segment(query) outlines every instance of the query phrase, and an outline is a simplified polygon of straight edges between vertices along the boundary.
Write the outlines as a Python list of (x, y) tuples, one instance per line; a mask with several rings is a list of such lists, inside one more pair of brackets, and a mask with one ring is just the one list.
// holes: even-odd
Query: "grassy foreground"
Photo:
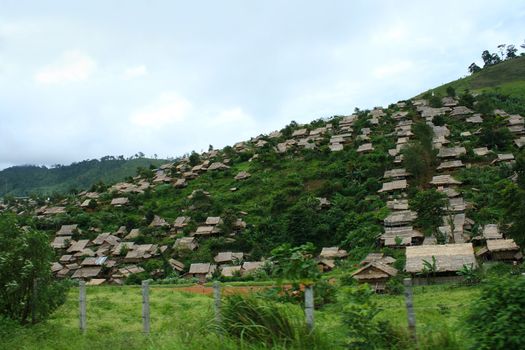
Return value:
[[(265, 347), (252, 344), (240, 344), (226, 337), (221, 337), (213, 331), (213, 300), (208, 296), (183, 292), (171, 287), (163, 286), (150, 286), (151, 332), (149, 336), (142, 335), (141, 302), (141, 288), (131, 286), (117, 287), (106, 287), (88, 287), (87, 321), (88, 329), (86, 335), (81, 335), (78, 328), (78, 289), (71, 289), (67, 302), (45, 322), (37, 325), (17, 329), (0, 341), (0, 348), (19, 349), (216, 349), (261, 349)], [(460, 322), (470, 301), (478, 294), (479, 290), (474, 287), (429, 286), (415, 288), (414, 293), (418, 333), (423, 348), (432, 348), (433, 334), (446, 335), (466, 349), (469, 343), (467, 335), (462, 333)], [(344, 349), (345, 330), (338, 316), (340, 305), (331, 305), (316, 313), (316, 325), (329, 349)], [(379, 317), (391, 321), (395, 326), (406, 327), (406, 315), (403, 296), (377, 295), (376, 300), (383, 310)]]

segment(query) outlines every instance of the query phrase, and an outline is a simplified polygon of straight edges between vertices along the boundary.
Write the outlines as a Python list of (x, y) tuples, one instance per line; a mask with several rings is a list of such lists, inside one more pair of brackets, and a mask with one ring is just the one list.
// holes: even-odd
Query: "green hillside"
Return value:
[[(148, 159), (89, 161), (54, 169), (12, 168), (0, 173), (13, 182), (11, 193), (18, 188), (36, 192), (63, 191), (52, 196), (8, 197), (0, 204), (0, 229), (6, 260), (17, 262), (12, 251), (31, 256), (25, 236), (35, 234), (44, 248), (50, 243), (53, 263), (46, 277), (74, 283), (80, 278), (88, 282), (88, 334), (74, 339), (72, 320), (76, 319), (76, 289), (49, 320), (33, 327), (10, 327), (4, 336), (6, 344), (26, 348), (105, 348), (132, 341), (132, 348), (248, 348), (333, 349), (344, 348), (379, 349), (468, 349), (483, 336), (488, 348), (523, 348), (523, 336), (514, 336), (523, 322), (523, 287), (525, 231), (525, 92), (521, 58), (516, 58), (413, 98), (370, 110), (355, 110), (354, 114), (317, 119), (303, 126), (293, 122), (277, 131), (228, 146), (167, 162)], [(220, 335), (213, 332), (212, 300), (204, 295), (212, 280), (222, 282), (224, 297), (230, 293), (255, 294), (255, 298), (224, 298)], [(152, 286), (152, 336), (140, 337), (140, 293), (138, 287), (115, 287), (102, 285), (138, 285), (147, 279)], [(413, 280), (419, 347), (407, 332), (403, 294), (407, 277)], [(283, 327), (268, 315), (282, 318), (295, 334), (292, 338), (257, 340), (243, 337), (251, 329), (280, 331)], [(307, 286), (313, 286), (317, 325), (307, 335), (302, 307)], [(497, 337), (482, 329), (485, 322), (479, 317), (465, 318), (475, 309), (484, 314), (488, 325), (498, 331)], [(68, 191), (69, 187), (87, 188), (99, 179), (105, 181), (84, 191)], [(502, 87), (513, 85), (517, 91), (511, 96), (502, 92)], [(32, 339), (37, 332), (46, 340), (36, 344)], [(34, 282), (27, 277), (27, 291)], [(498, 77), (495, 69), (508, 72)], [(25, 171), (36, 175), (23, 177)]]
[(447, 87), (453, 87), (458, 93), (463, 92), (468, 88), (471, 92), (480, 93), (489, 93), (487, 92), (497, 93), (511, 97), (525, 99), (525, 56), (521, 56), (513, 59), (506, 60), (495, 65), (484, 68), (478, 72), (468, 76), (443, 85), (431, 90), (445, 96)]
[(112, 157), (106, 157), (99, 160), (96, 159), (83, 161), (69, 165), (51, 168), (28, 165), (11, 167), (0, 171), (0, 197), (8, 195), (13, 196), (26, 196), (32, 194), (50, 194), (54, 192), (59, 192), (64, 193), (73, 189), (78, 190), (84, 190), (101, 181), (105, 183), (111, 183), (122, 180), (127, 177), (135, 175), (139, 167), (149, 168), (152, 165), (157, 166), (163, 162), (160, 160), (144, 158), (126, 159), (120, 159)]

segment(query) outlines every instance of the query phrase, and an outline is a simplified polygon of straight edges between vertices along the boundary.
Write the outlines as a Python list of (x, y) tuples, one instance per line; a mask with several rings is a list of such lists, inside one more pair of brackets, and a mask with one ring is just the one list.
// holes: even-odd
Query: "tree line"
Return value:
[[(520, 56), (525, 56), (525, 52), (523, 52), (518, 55), (518, 50), (515, 45), (511, 44), (501, 44), (497, 46), (499, 52), (495, 52), (491, 53), (489, 50), (485, 50), (482, 52), (481, 57), (484, 63), (483, 69), (484, 68), (500, 63), (507, 60), (513, 59)], [(482, 68), (478, 66), (474, 61), (468, 68), (469, 72), (473, 74), (474, 73), (479, 72)], [(525, 49), (525, 40), (524, 43), (519, 46), (523, 49)]]

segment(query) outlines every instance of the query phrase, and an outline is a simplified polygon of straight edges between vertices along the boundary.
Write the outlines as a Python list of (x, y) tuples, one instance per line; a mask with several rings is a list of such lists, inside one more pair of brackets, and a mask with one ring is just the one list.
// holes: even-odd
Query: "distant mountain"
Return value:
[(146, 158), (122, 159), (110, 157), (105, 157), (101, 159), (87, 160), (65, 166), (59, 166), (51, 168), (29, 165), (11, 167), (0, 171), (0, 196), (12, 195), (15, 196), (25, 196), (33, 193), (42, 194), (49, 194), (55, 192), (65, 192), (73, 189), (82, 190), (87, 189), (94, 184), (101, 181), (105, 183), (111, 183), (122, 180), (137, 173), (137, 168), (141, 167), (148, 168), (152, 165), (157, 166), (166, 161)]

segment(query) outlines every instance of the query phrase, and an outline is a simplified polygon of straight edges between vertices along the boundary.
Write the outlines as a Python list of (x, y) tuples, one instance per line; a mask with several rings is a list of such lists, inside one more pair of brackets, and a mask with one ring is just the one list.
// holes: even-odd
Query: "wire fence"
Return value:
[[(166, 334), (180, 331), (173, 331), (175, 325), (184, 324), (178, 317), (164, 317), (177, 314), (182, 317), (182, 311), (191, 306), (191, 301), (183, 301), (181, 306), (181, 301), (186, 299), (170, 299), (170, 295), (178, 295), (176, 288), (171, 293), (166, 291), (166, 286), (158, 289), (156, 285), (152, 287), (147, 281), (143, 281), (141, 286), (137, 286), (140, 292), (128, 294), (122, 289), (123, 296), (126, 300), (126, 309), (114, 315), (116, 307), (121, 305), (113, 303), (111, 297), (94, 294), (89, 296), (86, 292), (86, 285), (85, 281), (80, 281), (78, 295), (78, 323), (80, 331), (85, 334), (88, 330), (90, 321), (95, 323), (98, 321), (97, 317), (107, 317), (111, 313), (112, 327), (117, 328), (121, 322), (128, 328), (135, 329), (134, 333), (153, 334)], [(414, 305), (411, 279), (406, 279), (405, 288), (404, 305), (385, 306), (380, 304), (379, 308), (384, 309), (406, 311), (408, 329), (417, 343), (416, 328), (416, 315), (418, 310), (432, 310), (443, 311), (450, 308), (465, 306), (459, 303), (441, 303), (437, 305), (425, 306)], [(220, 282), (214, 282), (212, 299), (202, 307), (200, 317), (203, 321), (197, 327), (189, 331), (201, 332), (205, 328), (208, 332), (212, 329), (220, 330), (224, 321), (221, 316), (222, 299), (224, 295)], [(309, 331), (313, 331), (315, 327), (314, 311), (314, 291), (313, 286), (306, 286), (304, 292), (304, 323)], [(155, 301), (150, 302), (150, 292), (152, 288), (157, 293)], [(163, 298), (159, 302), (159, 295)], [(399, 303), (404, 302), (400, 298)], [(137, 310), (130, 313), (129, 310)]]

